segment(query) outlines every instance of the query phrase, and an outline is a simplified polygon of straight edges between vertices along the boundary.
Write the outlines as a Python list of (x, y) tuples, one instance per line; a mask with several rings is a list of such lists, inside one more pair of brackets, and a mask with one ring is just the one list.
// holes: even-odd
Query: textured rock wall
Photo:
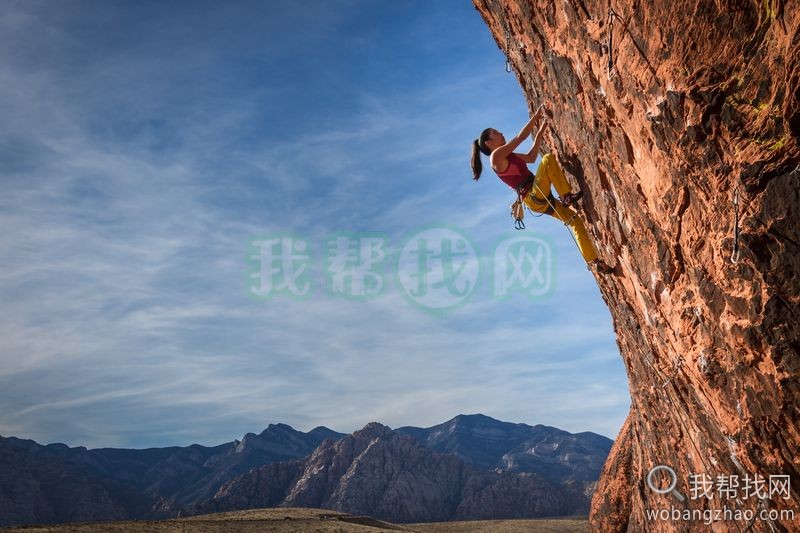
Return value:
[[(794, 509), (795, 519), (716, 522), (710, 530), (732, 531), (800, 531), (799, 383), (800, 191), (800, 16), (798, 3), (779, 0), (724, 1), (473, 0), (499, 45), (508, 55), (531, 109), (544, 102), (551, 121), (547, 144), (557, 154), (574, 186), (585, 190), (584, 209), (601, 257), (618, 268), (616, 274), (597, 280), (612, 315), (621, 355), (627, 368), (632, 407), (607, 462), (592, 504), (591, 529), (597, 531), (698, 531), (698, 522), (646, 521), (645, 509), (729, 509), (733, 510)], [(738, 477), (791, 475), (791, 498), (744, 496), (740, 487), (737, 499), (677, 499), (648, 490), (645, 479), (652, 465), (669, 464), (678, 474), (678, 490), (687, 495), (690, 473)], [(734, 199), (739, 191), (739, 261), (734, 263)]]

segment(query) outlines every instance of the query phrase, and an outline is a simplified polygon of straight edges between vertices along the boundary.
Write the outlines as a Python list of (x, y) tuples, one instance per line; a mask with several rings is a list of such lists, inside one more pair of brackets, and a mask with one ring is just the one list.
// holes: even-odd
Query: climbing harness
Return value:
[(555, 211), (551, 203), (555, 201), (555, 199), (551, 193), (543, 200), (539, 199), (538, 197), (532, 194), (529, 195), (530, 200), (539, 208), (547, 206), (544, 211), (537, 211), (537, 217), (544, 215), (552, 215)]
[(733, 250), (731, 257), (731, 261), (733, 264), (737, 264), (740, 256), (739, 243), (739, 216), (738, 212), (739, 198), (738, 186), (735, 191), (734, 202), (734, 227)]
[[(545, 214), (550, 214), (554, 211), (551, 204), (545, 211), (536, 213), (530, 209), (524, 201), (524, 197), (530, 195), (533, 202), (543, 205), (542, 201), (530, 194), (530, 187), (535, 184), (535, 176), (531, 173), (528, 178), (516, 187), (517, 197), (516, 201), (510, 205), (512, 218), (515, 220), (515, 229), (520, 230), (525, 229), (524, 218), (525, 208), (533, 216), (537, 218)], [(551, 193), (549, 199), (554, 200)]]
[[(526, 206), (533, 215), (533, 212), (524, 201), (524, 196), (529, 196), (532, 202), (542, 207), (546, 204), (548, 206), (545, 211), (541, 211), (534, 215), (538, 217), (546, 214), (550, 215), (555, 214), (567, 227), (572, 222), (577, 215), (576, 211), (568, 220), (564, 220), (554, 205), (555, 200), (550, 190), (546, 196), (536, 182), (535, 174), (531, 173), (528, 178), (516, 187), (517, 199), (511, 206), (511, 215), (515, 221), (515, 229), (519, 230), (525, 229), (525, 225), (523, 221), (524, 215), (524, 210)], [(532, 194), (531, 187), (535, 188), (544, 201)], [(576, 239), (571, 230), (569, 232), (576, 246), (580, 249)]]

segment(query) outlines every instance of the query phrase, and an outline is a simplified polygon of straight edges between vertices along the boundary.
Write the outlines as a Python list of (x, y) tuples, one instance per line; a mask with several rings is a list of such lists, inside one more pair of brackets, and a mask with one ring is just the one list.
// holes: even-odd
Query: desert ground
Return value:
[(432, 523), (396, 524), (385, 522), (366, 516), (358, 516), (320, 509), (288, 508), (276, 508), (220, 513), (172, 520), (81, 523), (40, 526), (24, 526), (9, 528), (0, 528), (1, 532), (52, 533), (211, 533), (255, 532), (345, 533), (391, 531), (401, 531), (423, 533), (564, 533), (583, 532), (587, 531), (587, 520), (581, 517), (569, 518), (448, 522)]

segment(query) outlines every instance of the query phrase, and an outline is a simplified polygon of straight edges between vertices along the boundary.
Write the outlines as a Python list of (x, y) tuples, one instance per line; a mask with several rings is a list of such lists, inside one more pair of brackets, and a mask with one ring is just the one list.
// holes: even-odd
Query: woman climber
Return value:
[[(571, 193), (571, 187), (553, 154), (544, 154), (535, 176), (527, 169), (527, 163), (532, 163), (536, 160), (546, 123), (543, 117), (543, 109), (541, 105), (534, 115), (516, 136), (507, 143), (503, 134), (492, 128), (485, 129), (473, 143), (472, 156), (473, 179), (478, 180), (482, 171), (480, 152), (490, 157), (491, 167), (502, 181), (517, 191), (519, 196), (531, 211), (556, 217), (571, 229), (579, 249), (586, 263), (599, 273), (606, 274), (614, 270), (597, 257), (597, 253), (581, 220), (570, 206), (574, 205), (579, 208), (576, 201), (582, 196), (583, 192)], [(533, 139), (533, 146), (528, 153), (514, 153), (514, 151), (538, 125), (538, 129)], [(551, 191), (551, 185), (555, 187), (561, 199), (560, 201), (554, 198)]]

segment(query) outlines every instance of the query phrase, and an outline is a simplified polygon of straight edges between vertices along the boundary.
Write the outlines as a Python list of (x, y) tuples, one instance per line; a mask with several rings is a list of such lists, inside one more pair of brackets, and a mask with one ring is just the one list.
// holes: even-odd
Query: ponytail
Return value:
[(485, 142), (487, 141), (492, 130), (491, 128), (486, 128), (481, 134), (479, 138), (473, 141), (472, 150), (471, 166), (473, 171), (473, 178), (475, 181), (479, 180), (482, 170), (482, 164), (480, 156), (481, 153), (488, 156), (491, 154), (491, 150), (486, 146)]
[(480, 156), (480, 148), (478, 139), (473, 141), (472, 152), (472, 158), (471, 163), (473, 174), (473, 180), (478, 181), (482, 172), (482, 164)]

